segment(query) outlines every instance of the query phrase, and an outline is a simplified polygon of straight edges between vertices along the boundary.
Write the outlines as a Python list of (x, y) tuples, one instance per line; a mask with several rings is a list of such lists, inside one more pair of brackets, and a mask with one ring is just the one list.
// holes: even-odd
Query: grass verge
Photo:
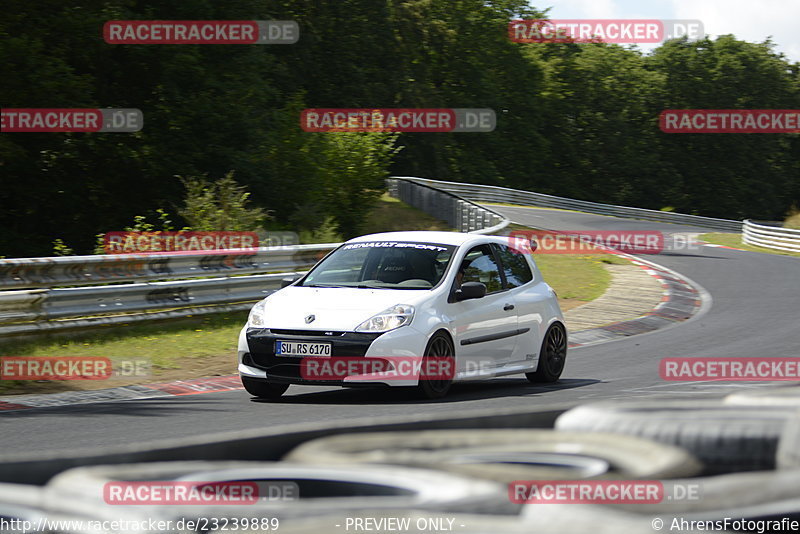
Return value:
[(782, 225), (786, 228), (796, 229), (800, 229), (800, 211), (797, 211), (788, 216)]
[(789, 256), (800, 257), (800, 253), (784, 251), (762, 247), (749, 245), (742, 242), (742, 234), (718, 233), (708, 233), (700, 235), (698, 239), (709, 243), (727, 246), (748, 251), (766, 253)]
[(435, 231), (448, 231), (452, 230), (446, 223), (422, 211), (404, 203), (385, 192), (365, 220), (362, 229), (363, 234), (397, 231), (410, 231), (414, 230)]
[(150, 371), (147, 375), (134, 377), (114, 376), (107, 380), (35, 381), (0, 381), (0, 394), (46, 393), (75, 390), (88, 390), (129, 385), (162, 382), (209, 376), (221, 376), (235, 373), (236, 345), (239, 331), (247, 319), (247, 311), (188, 318), (176, 321), (120, 326), (100, 330), (76, 332), (70, 335), (61, 334), (50, 337), (4, 344), (0, 346), (0, 356), (74, 357), (79, 356), (106, 357), (111, 359), (114, 370), (124, 375), (126, 366), (141, 361), (147, 362)]

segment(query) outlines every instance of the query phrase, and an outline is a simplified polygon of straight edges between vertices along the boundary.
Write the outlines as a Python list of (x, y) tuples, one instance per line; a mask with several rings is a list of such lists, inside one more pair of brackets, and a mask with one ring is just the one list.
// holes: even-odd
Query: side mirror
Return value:
[(291, 285), (301, 278), (301, 277), (297, 276), (299, 277), (287, 277), (282, 279), (281, 282), (281, 288), (284, 288), (290, 285)]
[(487, 292), (487, 288), (483, 283), (477, 282), (465, 282), (460, 288), (455, 291), (455, 297), (456, 301), (461, 301), (481, 298), (485, 296)]

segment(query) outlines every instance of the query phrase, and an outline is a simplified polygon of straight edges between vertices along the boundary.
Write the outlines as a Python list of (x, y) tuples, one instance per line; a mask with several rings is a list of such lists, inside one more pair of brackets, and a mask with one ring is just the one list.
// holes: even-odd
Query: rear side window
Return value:
[(487, 286), (487, 294), (497, 292), (503, 290), (501, 276), (499, 267), (495, 261), (491, 248), (487, 245), (480, 245), (470, 250), (466, 255), (460, 267), (456, 278), (458, 285), (468, 282), (480, 282)]
[(498, 254), (502, 263), (508, 288), (515, 288), (525, 284), (534, 278), (529, 265), (524, 255), (517, 252), (513, 252), (507, 245), (496, 244)]

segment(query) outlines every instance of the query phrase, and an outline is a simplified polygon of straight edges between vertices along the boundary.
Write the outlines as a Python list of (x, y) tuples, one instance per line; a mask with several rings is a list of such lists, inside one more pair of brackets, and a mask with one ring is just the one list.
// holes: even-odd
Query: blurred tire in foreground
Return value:
[(775, 467), (775, 457), (779, 438), (787, 422), (797, 410), (793, 407), (772, 407), (727, 405), (715, 400), (655, 399), (646, 401), (608, 401), (580, 406), (566, 412), (557, 419), (556, 428), (565, 431), (586, 431), (609, 432), (646, 438), (684, 448), (704, 463), (706, 474), (771, 469)]
[(50, 513), (45, 510), (45, 502), (44, 491), (38, 486), (19, 484), (8, 484), (0, 483), (0, 533), (28, 534), (77, 534), (87, 532), (83, 530), (74, 529), (81, 522), (91, 518), (82, 518)]
[(780, 471), (760, 471), (664, 481), (664, 498), (662, 502), (654, 503), (618, 504), (608, 505), (609, 508), (650, 516), (671, 517), (683, 517), (687, 519), (717, 521), (725, 518), (762, 519), (780, 519), (784, 517), (800, 521), (800, 469)]
[[(47, 509), (55, 511), (64, 510), (85, 511), (111, 519), (126, 516), (177, 520), (201, 517), (231, 518), (260, 517), (290, 518), (307, 517), (351, 510), (363, 512), (372, 509), (420, 509), (438, 512), (517, 513), (520, 505), (510, 505), (505, 487), (491, 482), (469, 479), (435, 471), (400, 468), (392, 466), (343, 466), (301, 465), (277, 462), (164, 462), (159, 463), (84, 467), (68, 470), (54, 477), (45, 488)], [(289, 485), (293, 488), (289, 496), (257, 493), (257, 502), (246, 504), (226, 504), (218, 501), (195, 504), (166, 504), (155, 502), (136, 504), (107, 504), (104, 500), (104, 489), (109, 482), (155, 482), (159, 481), (186, 483), (199, 486), (223, 483), (254, 483), (259, 487)]]
[(750, 390), (727, 395), (724, 399), (724, 404), (755, 406), (777, 406), (796, 407), (800, 409), (800, 385), (796, 385), (775, 387), (767, 387)]
[[(556, 516), (523, 518), (503, 516), (464, 514), (432, 514), (417, 510), (401, 511), (372, 511), (367, 514), (356, 515), (341, 513), (307, 519), (295, 519), (281, 523), (279, 533), (284, 534), (322, 534), (359, 531), (374, 534), (437, 534), (448, 532), (463, 534), (644, 534), (654, 534), (649, 522), (637, 516), (606, 510), (583, 509), (569, 507), (558, 510)], [(240, 534), (264, 534), (254, 529)], [(363, 528), (357, 528), (357, 521), (362, 521)], [(218, 531), (213, 534), (224, 534), (225, 531)]]
[[(776, 457), (776, 464), (779, 469), (800, 469), (800, 410), (786, 425), (780, 439), (778, 450)], [(800, 477), (798, 477), (798, 485), (800, 485)]]
[(497, 430), (466, 429), (454, 430), (366, 433), (355, 436), (340, 435), (308, 441), (291, 451), (283, 460), (289, 461), (334, 464), (350, 463), (391, 464), (434, 469), (507, 483), (522, 479), (640, 478), (665, 478), (691, 476), (699, 471), (700, 465), (691, 455), (680, 449), (639, 438), (606, 433), (562, 432), (547, 430)]

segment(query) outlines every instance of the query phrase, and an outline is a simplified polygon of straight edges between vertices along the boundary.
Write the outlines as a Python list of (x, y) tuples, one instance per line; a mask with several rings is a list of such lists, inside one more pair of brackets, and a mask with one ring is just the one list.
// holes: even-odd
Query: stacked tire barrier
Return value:
[[(225, 532), (231, 525), (196, 527), (204, 518), (235, 518), (250, 525), (239, 532), (264, 532), (264, 519), (275, 520), (279, 531), (298, 534), (336, 531), (507, 533), (653, 532), (657, 524), (669, 532), (682, 521), (696, 522), (680, 528), (681, 532), (705, 531), (707, 522), (736, 526), (773, 525), (762, 532), (778, 532), (775, 526), (800, 519), (800, 384), (735, 393), (722, 399), (691, 400), (663, 398), (651, 401), (606, 401), (567, 408), (516, 409), (495, 415), (475, 414), (458, 419), (427, 417), (345, 427), (332, 425), (294, 433), (277, 430), (267, 439), (251, 434), (180, 445), (123, 453), (116, 462), (85, 460), (63, 461), (63, 467), (40, 486), (0, 483), (0, 509), (6, 517), (24, 517), (33, 522), (42, 517), (102, 521), (126, 521), (128, 526), (163, 520), (164, 532)], [(657, 482), (665, 488), (698, 487), (697, 499), (607, 503), (518, 502), (511, 498), (510, 488), (521, 481), (566, 482)], [(109, 504), (107, 484), (141, 483), (181, 484), (248, 483), (259, 486), (259, 501), (248, 505)], [(294, 488), (291, 498), (272, 498), (267, 489), (276, 483)], [(208, 460), (175, 460), (205, 454)], [(0, 462), (0, 478), (6, 478), (5, 465)], [(89, 532), (72, 529), (51, 532)]]
[(762, 406), (732, 405), (716, 400), (659, 399), (650, 401), (609, 401), (577, 407), (558, 418), (556, 429), (567, 431), (613, 432), (619, 434), (640, 437), (680, 447), (697, 456), (703, 462), (705, 474), (714, 474), (774, 468), (779, 439), (788, 421), (796, 416), (798, 408), (791, 406), (776, 406), (766, 409)]
[(356, 441), (348, 434), (310, 441), (300, 446), (284, 458), (289, 461), (318, 462), (329, 464), (364, 463), (388, 464), (439, 469), (458, 474), (507, 483), (520, 479), (543, 480), (566, 480), (574, 478), (657, 478), (695, 475), (701, 466), (691, 455), (680, 449), (633, 437), (601, 433), (519, 429), (495, 431), (488, 435), (479, 429), (361, 434)]
[[(628, 513), (658, 517), (663, 521), (672, 521), (676, 518), (725, 524), (727, 519), (749, 527), (730, 529), (751, 531), (765, 525), (769, 527), (761, 532), (779, 532), (796, 529), (800, 518), (800, 385), (796, 384), (791, 386), (761, 388), (741, 393), (734, 393), (720, 400), (661, 399), (638, 402), (609, 401), (575, 408), (558, 417), (556, 428), (560, 430), (606, 430), (624, 435), (646, 437), (664, 444), (675, 445), (697, 456), (704, 463), (703, 476), (682, 480), (672, 480), (673, 484), (695, 484), (699, 489), (699, 498), (686, 502), (667, 502), (613, 506)], [(786, 521), (795, 521), (794, 526), (788, 526)]]
[[(266, 516), (284, 522), (307, 517), (328, 515), (339, 512), (362, 514), (376, 509), (388, 511), (427, 510), (443, 513), (464, 512), (468, 510), (487, 513), (502, 511), (510, 508), (499, 485), (488, 481), (460, 477), (432, 470), (405, 469), (391, 466), (295, 464), (283, 462), (174, 462), (86, 467), (69, 470), (53, 478), (43, 490), (47, 509), (57, 512), (68, 511), (97, 516), (106, 521), (121, 517), (148, 517), (175, 524), (181, 519), (195, 521), (203, 517), (237, 517), (241, 519), (259, 519)], [(205, 485), (244, 482), (258, 486), (256, 502), (238, 505), (225, 503), (222, 498), (212, 498), (208, 504), (165, 505), (156, 502), (116, 505), (107, 505), (107, 487), (112, 484), (134, 485), (138, 482), (191, 483)], [(279, 487), (289, 487), (291, 491), (282, 491)]]
[(48, 534), (84, 534), (91, 530), (80, 527), (82, 522), (88, 527), (87, 521), (95, 515), (80, 516), (73, 510), (69, 510), (62, 513), (49, 506), (45, 489), (37, 486), (18, 484), (8, 484), (0, 483), (0, 532), (32, 533), (36, 532)]

